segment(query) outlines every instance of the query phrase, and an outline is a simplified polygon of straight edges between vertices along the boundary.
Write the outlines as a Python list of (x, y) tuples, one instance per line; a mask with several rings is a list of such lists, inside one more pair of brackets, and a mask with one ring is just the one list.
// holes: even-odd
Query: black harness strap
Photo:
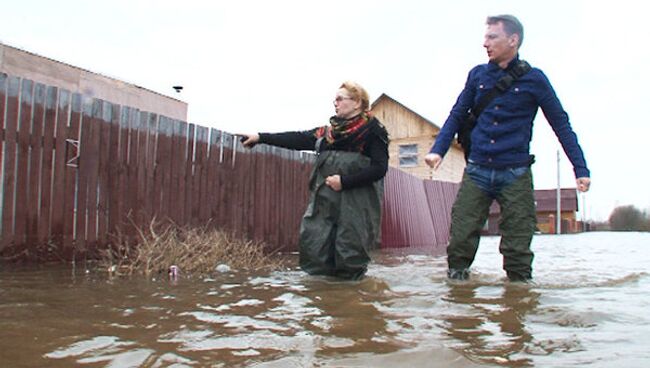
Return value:
[(458, 141), (463, 148), (466, 160), (468, 159), (471, 149), (471, 142), (470, 135), (476, 124), (478, 117), (481, 113), (494, 98), (503, 93), (510, 88), (513, 82), (531, 70), (531, 66), (525, 60), (520, 60), (518, 63), (508, 70), (507, 74), (498, 80), (495, 87), (482, 96), (478, 103), (472, 108), (468, 110), (466, 119), (462, 123), (457, 135)]

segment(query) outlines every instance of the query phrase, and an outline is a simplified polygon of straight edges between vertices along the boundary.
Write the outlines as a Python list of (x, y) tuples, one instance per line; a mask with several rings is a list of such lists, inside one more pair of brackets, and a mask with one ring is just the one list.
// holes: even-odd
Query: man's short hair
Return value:
[(519, 37), (518, 47), (521, 47), (523, 40), (524, 35), (523, 26), (519, 20), (515, 16), (504, 14), (506, 15), (488, 16), (486, 23), (491, 26), (500, 22), (503, 24), (503, 28), (507, 35), (510, 36), (516, 33)]

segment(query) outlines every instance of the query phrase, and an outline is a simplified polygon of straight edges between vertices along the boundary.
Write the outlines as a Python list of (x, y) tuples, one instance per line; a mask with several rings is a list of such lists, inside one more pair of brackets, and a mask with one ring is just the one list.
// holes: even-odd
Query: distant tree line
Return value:
[(615, 208), (610, 215), (609, 220), (609, 226), (612, 231), (650, 231), (650, 215), (647, 211), (643, 211), (631, 205), (627, 205), (625, 206), (620, 206)]

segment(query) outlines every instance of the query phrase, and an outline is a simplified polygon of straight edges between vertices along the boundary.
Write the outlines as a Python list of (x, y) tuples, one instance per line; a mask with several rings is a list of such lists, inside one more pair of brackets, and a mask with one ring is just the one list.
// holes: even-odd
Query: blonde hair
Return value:
[(344, 81), (339, 88), (342, 88), (348, 91), (350, 95), (350, 97), (356, 101), (361, 101), (361, 107), (363, 111), (367, 111), (369, 108), (369, 96), (366, 90), (362, 86), (355, 82), (349, 81)]

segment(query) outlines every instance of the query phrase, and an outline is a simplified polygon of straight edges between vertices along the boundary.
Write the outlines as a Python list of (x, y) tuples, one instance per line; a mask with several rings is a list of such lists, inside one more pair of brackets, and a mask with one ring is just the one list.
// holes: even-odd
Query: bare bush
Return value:
[(100, 267), (115, 275), (126, 275), (141, 274), (147, 277), (163, 273), (167, 274), (173, 265), (183, 274), (200, 275), (207, 275), (215, 272), (215, 267), (224, 264), (235, 270), (272, 270), (282, 268), (283, 260), (275, 254), (267, 254), (263, 243), (255, 242), (237, 237), (233, 234), (215, 229), (208, 229), (207, 225), (199, 228), (184, 228), (169, 224), (164, 225), (153, 220), (148, 229), (137, 228), (138, 234), (137, 241), (130, 241), (124, 236), (117, 236), (118, 241), (111, 245), (100, 253)]

